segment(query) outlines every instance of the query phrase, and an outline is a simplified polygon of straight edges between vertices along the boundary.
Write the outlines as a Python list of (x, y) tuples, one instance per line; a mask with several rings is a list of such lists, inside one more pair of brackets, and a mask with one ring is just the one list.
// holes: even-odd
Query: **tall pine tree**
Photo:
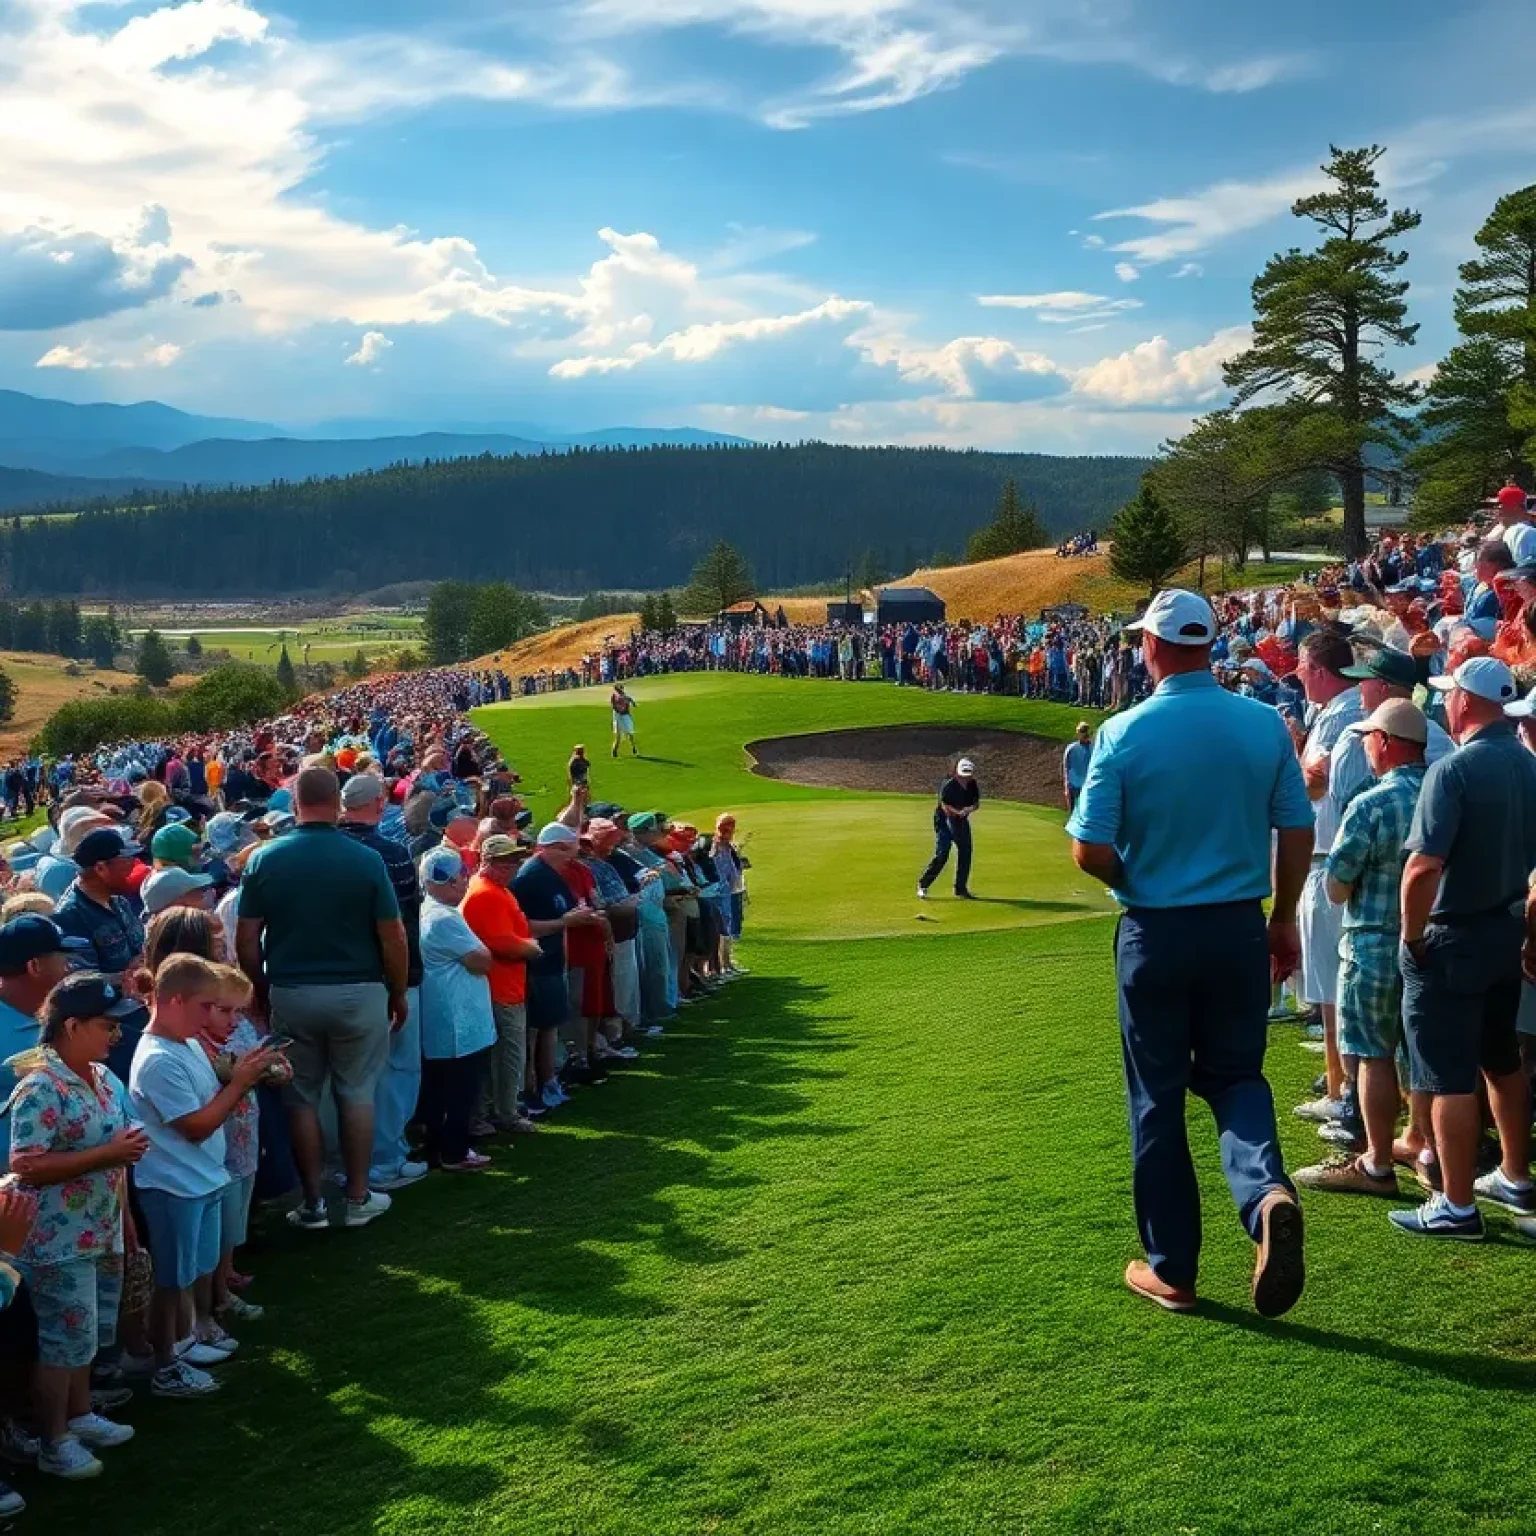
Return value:
[(968, 542), (966, 559), (971, 563), (998, 558), (1048, 545), (1051, 540), (1042, 525), (1034, 504), (1021, 504), (1015, 480), (1010, 479), (1004, 484), (992, 523), (976, 532)]
[(168, 685), (174, 675), (174, 662), (162, 636), (155, 628), (151, 627), (140, 637), (135, 656), (135, 670), (144, 683), (152, 687), (162, 687)]
[(1380, 192), (1375, 166), (1385, 151), (1379, 146), (1345, 151), (1331, 146), (1329, 160), (1322, 168), (1330, 184), (1326, 190), (1295, 201), (1292, 213), (1317, 225), (1323, 237), (1315, 250), (1292, 249), (1272, 257), (1253, 284), (1255, 314), (1253, 346), (1227, 362), (1223, 373), (1239, 405), (1261, 398), (1283, 403), (1295, 419), (1297, 441), (1305, 439), (1310, 467), (1328, 471), (1339, 480), (1343, 502), (1345, 551), (1352, 559), (1366, 550), (1365, 503), (1368, 449), (1378, 446), (1399, 450), (1409, 430), (1400, 412), (1417, 401), (1417, 392), (1375, 357), (1384, 345), (1411, 346), (1419, 327), (1406, 321), (1408, 282), (1397, 275), (1408, 256), (1392, 244), (1420, 224), (1420, 215), (1407, 209), (1391, 211)]
[(1150, 474), (1144, 477), (1136, 496), (1117, 512), (1112, 524), (1109, 560), (1112, 571), (1123, 580), (1146, 586), (1150, 596), (1187, 562), (1188, 552), (1176, 518), (1160, 498)]
[(711, 616), (753, 595), (754, 587), (751, 572), (744, 557), (726, 541), (720, 539), (695, 566), (689, 585), (680, 596), (681, 611), (689, 614)]

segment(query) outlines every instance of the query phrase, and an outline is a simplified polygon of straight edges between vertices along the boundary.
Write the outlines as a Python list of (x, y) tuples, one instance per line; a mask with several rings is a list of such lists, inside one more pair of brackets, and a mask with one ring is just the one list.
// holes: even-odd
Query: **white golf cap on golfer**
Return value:
[(970, 758), (961, 758), (956, 765), (956, 772), (959, 777), (973, 777), (975, 773), (975, 764)]
[(1505, 705), (1504, 712), (1508, 717), (1519, 719), (1526, 719), (1536, 716), (1536, 687), (1533, 687), (1525, 697)]
[(1507, 705), (1517, 700), (1519, 693), (1513, 674), (1503, 662), (1492, 657), (1482, 656), (1466, 660), (1449, 676), (1432, 677), (1428, 681), (1430, 688), (1443, 692), (1459, 690), (1487, 701)]
[(1208, 601), (1202, 596), (1184, 589), (1168, 588), (1158, 593), (1140, 619), (1125, 626), (1127, 630), (1149, 632), (1158, 638), (1174, 644), (1200, 646), (1211, 644), (1216, 636), (1215, 616)]

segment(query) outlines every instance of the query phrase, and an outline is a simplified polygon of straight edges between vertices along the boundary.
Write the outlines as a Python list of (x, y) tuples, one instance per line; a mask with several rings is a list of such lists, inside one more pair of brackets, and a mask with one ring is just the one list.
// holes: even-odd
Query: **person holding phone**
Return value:
[(141, 1160), (149, 1144), (143, 1128), (131, 1124), (125, 1089), (104, 1064), (124, 1018), (143, 1009), (101, 973), (80, 972), (58, 983), (43, 1004), (38, 1048), (15, 1062), (20, 1082), (12, 1102), (11, 1167), (22, 1192), (35, 1198), (38, 1210), (30, 1233), (16, 1257), (37, 1315), (38, 1353), (33, 1389), (41, 1443), (39, 1471), (71, 1480), (98, 1476), (103, 1466), (93, 1451), (126, 1443), (134, 1431), (91, 1411), (90, 1366), (98, 1350), (115, 1342), (123, 1275), (126, 1168)]

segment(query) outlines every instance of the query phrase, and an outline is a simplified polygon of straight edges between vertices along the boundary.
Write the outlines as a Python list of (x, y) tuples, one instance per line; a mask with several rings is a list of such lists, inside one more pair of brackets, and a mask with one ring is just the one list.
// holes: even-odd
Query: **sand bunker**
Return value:
[(1066, 743), (1008, 731), (962, 726), (905, 726), (868, 728), (765, 739), (746, 744), (757, 774), (804, 785), (932, 795), (956, 758), (966, 755), (975, 761), (983, 796), (1062, 808), (1062, 756)]

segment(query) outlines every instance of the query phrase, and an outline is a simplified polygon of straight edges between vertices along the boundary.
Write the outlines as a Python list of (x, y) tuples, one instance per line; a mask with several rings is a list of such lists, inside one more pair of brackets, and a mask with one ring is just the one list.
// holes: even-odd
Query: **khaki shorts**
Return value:
[(387, 990), (382, 983), (274, 986), (269, 990), (272, 1033), (289, 1036), (294, 1041), (287, 1053), (293, 1068), (293, 1079), (283, 1090), (286, 1103), (313, 1106), (320, 1102), (328, 1076), (337, 1097), (344, 1102), (372, 1104), (378, 1079), (388, 1061), (390, 1033)]

